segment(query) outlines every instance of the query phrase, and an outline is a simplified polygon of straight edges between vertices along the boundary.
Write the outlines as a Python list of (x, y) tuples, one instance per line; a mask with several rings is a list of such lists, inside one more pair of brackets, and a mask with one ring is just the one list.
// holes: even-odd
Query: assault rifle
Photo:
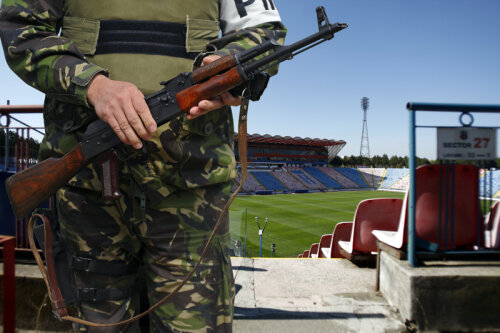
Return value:
[[(348, 27), (345, 23), (330, 23), (323, 7), (317, 7), (316, 11), (319, 31), (288, 46), (281, 46), (272, 39), (246, 51), (223, 57), (190, 73), (182, 73), (167, 82), (162, 82), (165, 88), (145, 98), (156, 124), (162, 125), (198, 104), (202, 100), (209, 99), (247, 84), (250, 86), (252, 100), (258, 99), (265, 88), (268, 79), (262, 76), (264, 71), (283, 61), (292, 59), (296, 55), (334, 37), (335, 33)], [(103, 168), (102, 178), (103, 192), (106, 197), (118, 197), (111, 172), (113, 159), (109, 157), (110, 151), (122, 143), (106, 122), (99, 119), (89, 124), (80, 143), (63, 157), (47, 159), (8, 178), (6, 182), (7, 192), (15, 215), (19, 218), (27, 217), (42, 203), (52, 196), (61, 187), (77, 174), (80, 170), (94, 159), (101, 160)], [(267, 51), (273, 51), (268, 55), (262, 56)], [(260, 59), (254, 59), (261, 54)]]

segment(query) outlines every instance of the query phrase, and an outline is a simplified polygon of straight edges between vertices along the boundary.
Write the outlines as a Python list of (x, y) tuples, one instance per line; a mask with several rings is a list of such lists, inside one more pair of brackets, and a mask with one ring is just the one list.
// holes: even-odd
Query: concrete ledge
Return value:
[(399, 260), (393, 257), (386, 252), (381, 251), (380, 264), (380, 291), (390, 304), (398, 309), (404, 319), (414, 322), (421, 331), (475, 331), (500, 332), (500, 262), (482, 261), (430, 261), (424, 262), (422, 267), (412, 268), (406, 260)]

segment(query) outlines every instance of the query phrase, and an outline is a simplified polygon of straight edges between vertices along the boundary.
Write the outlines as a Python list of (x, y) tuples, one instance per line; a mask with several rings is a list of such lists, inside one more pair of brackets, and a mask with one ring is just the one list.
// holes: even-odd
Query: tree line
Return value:
[[(394, 155), (390, 157), (386, 154), (381, 155), (383, 156), (376, 155), (370, 158), (359, 156), (337, 156), (330, 161), (330, 165), (334, 167), (357, 167), (361, 166), (379, 168), (409, 168), (409, 159), (407, 155), (403, 157)], [(431, 164), (437, 164), (441, 162), (438, 160), (431, 160), (424, 158), (416, 157), (415, 161), (417, 167), (419, 166)], [(500, 167), (500, 159), (482, 162), (480, 166), (484, 168), (496, 168)], [(474, 161), (456, 161), (456, 163), (463, 164), (478, 164)]]
[[(16, 132), (12, 131), (8, 131), (8, 157), (15, 157), (15, 150), (16, 144), (19, 145), (22, 141), (20, 136)], [(31, 158), (37, 158), (40, 144), (38, 141), (30, 137), (27, 141), (28, 148), (29, 150), (29, 154)], [(0, 128), (0, 156), (5, 158), (5, 153), (6, 139), (5, 130)], [(26, 144), (26, 141), (23, 142)]]
[[(337, 156), (331, 160), (329, 164), (334, 167), (357, 167), (361, 166), (379, 168), (409, 168), (409, 160), (407, 155), (403, 157), (394, 155), (390, 157), (386, 154), (381, 155), (383, 156), (376, 155), (370, 158), (359, 156)], [(8, 131), (8, 140), (9, 144), (8, 157), (15, 157), (15, 145), (20, 142), (21, 139), (17, 133), (12, 131)], [(29, 154), (31, 158), (37, 158), (40, 144), (37, 140), (30, 138), (28, 140)], [(0, 128), (0, 157), (5, 157), (5, 130)], [(500, 168), (500, 158), (492, 161), (488, 161), (481, 164), (481, 167), (486, 168)], [(439, 163), (441, 161), (431, 160), (424, 158), (416, 157), (416, 163), (417, 167), (423, 165)], [(457, 163), (471, 163), (471, 161), (457, 161)]]

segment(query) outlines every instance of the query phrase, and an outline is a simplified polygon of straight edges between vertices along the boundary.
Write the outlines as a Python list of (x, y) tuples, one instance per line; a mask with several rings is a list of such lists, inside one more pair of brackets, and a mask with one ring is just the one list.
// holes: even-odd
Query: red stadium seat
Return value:
[(493, 225), (494, 216), (497, 214), (497, 210), (499, 210), (500, 202), (500, 201), (496, 201), (490, 208), (490, 210), (488, 213), (485, 217), (485, 230), (491, 230)]
[(319, 243), (314, 243), (311, 245), (310, 252), (310, 257), (313, 258), (318, 258)]
[(484, 243), (486, 248), (495, 249), (500, 249), (500, 201), (493, 204), (490, 210), (485, 219), (485, 241)]
[(310, 253), (310, 250), (305, 250), (303, 253), (303, 258), (309, 258), (310, 256), (309, 257)]
[(392, 247), (399, 249), (403, 248), (403, 244), (407, 242), (407, 211), (408, 191), (407, 191), (403, 200), (403, 204), (400, 213), (400, 217), (396, 231), (392, 230), (373, 230), (372, 233), (376, 238), (378, 240)]
[[(478, 234), (480, 219), (478, 193), (479, 172), (477, 167), (469, 165), (456, 165), (452, 166), (438, 165), (428, 165), (416, 169), (416, 180), (415, 229), (416, 237), (430, 243), (434, 243), (435, 247), (444, 250), (454, 249), (458, 247), (469, 248), (478, 243)], [(407, 210), (408, 192), (404, 200), (403, 209), (401, 213), (397, 230), (386, 228), (377, 228), (372, 234), (380, 241), (394, 248), (401, 249), (407, 241)]]
[(373, 236), (372, 231), (381, 229), (390, 230), (397, 230), (403, 200), (394, 198), (380, 198), (364, 200), (359, 203), (355, 213), (351, 235), (350, 239), (346, 241), (340, 241), (339, 244), (341, 254), (352, 261), (356, 261), (356, 256), (363, 257), (363, 260), (376, 253), (377, 249), (376, 242), (376, 238)]
[(326, 258), (325, 254), (323, 252), (323, 248), (328, 249), (330, 249), (333, 236), (333, 234), (325, 234), (320, 238), (318, 254), (318, 258)]
[(338, 222), (335, 228), (329, 243), (326, 241), (327, 246), (321, 246), (319, 251), (322, 258), (344, 258), (339, 250), (339, 244), (338, 246), (339, 241), (347, 241), (350, 239), (352, 228), (352, 222)]

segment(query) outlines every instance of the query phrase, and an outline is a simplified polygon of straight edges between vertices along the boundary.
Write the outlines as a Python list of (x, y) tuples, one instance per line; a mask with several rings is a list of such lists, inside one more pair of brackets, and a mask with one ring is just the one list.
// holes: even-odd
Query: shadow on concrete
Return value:
[[(433, 261), (420, 261), (418, 265), (422, 267), (443, 268), (459, 268), (463, 267), (486, 268), (499, 267), (500, 263), (498, 261), (494, 262), (488, 261), (479, 261), (481, 260), (476, 258), (479, 256), (476, 256), (475, 261), (469, 261), (459, 262), (455, 261), (453, 262), (445, 261), (447, 262)], [(500, 260), (500, 251), (494, 251), (498, 253), (491, 253), (491, 259), (489, 258), (486, 260), (494, 260), (492, 259)], [(492, 256), (495, 255), (495, 257)]]
[(366, 313), (362, 314), (358, 313), (336, 312), (320, 312), (308, 311), (300, 312), (292, 310), (283, 310), (268, 308), (251, 308), (235, 307), (234, 319), (243, 320), (263, 320), (267, 319), (282, 320), (293, 320), (316, 319), (320, 320), (325, 319), (348, 319), (355, 318), (359, 319), (368, 318), (385, 318), (385, 315), (378, 313)]
[(258, 268), (246, 266), (234, 266), (231, 268), (235, 271), (248, 271), (263, 272), (267, 272), (267, 269)]
[(242, 289), (242, 285), (239, 284), (235, 284), (235, 294), (236, 296), (241, 289)]

